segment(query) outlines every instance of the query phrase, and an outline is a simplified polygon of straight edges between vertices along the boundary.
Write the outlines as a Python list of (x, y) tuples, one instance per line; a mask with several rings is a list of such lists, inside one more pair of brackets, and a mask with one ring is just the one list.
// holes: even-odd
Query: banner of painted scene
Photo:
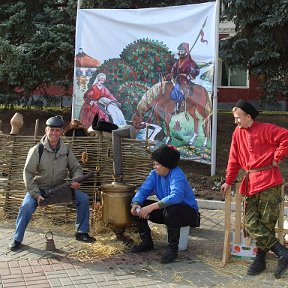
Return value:
[[(168, 143), (176, 147), (181, 153), (181, 158), (210, 163), (211, 157), (211, 127), (213, 80), (215, 57), (215, 45), (216, 1), (207, 3), (161, 8), (133, 9), (78, 9), (76, 32), (74, 95), (73, 112), (73, 118), (79, 119), (88, 129), (96, 113), (102, 118), (119, 126), (126, 124), (133, 124), (137, 129), (137, 139), (145, 139), (147, 132), (149, 139), (158, 143)], [(146, 122), (150, 124), (147, 131), (145, 126)]]

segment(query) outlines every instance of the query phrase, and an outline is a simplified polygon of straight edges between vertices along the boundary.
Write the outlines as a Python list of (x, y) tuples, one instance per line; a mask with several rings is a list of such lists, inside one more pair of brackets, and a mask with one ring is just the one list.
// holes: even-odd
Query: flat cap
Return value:
[(57, 116), (50, 117), (46, 122), (46, 126), (50, 127), (54, 127), (57, 128), (63, 127), (64, 123), (62, 116), (57, 115)]

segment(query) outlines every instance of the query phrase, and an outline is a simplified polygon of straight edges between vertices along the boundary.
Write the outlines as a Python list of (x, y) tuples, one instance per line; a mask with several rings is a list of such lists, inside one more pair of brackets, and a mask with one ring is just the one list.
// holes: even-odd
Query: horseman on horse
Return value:
[[(183, 112), (187, 121), (190, 121), (189, 114), (194, 121), (193, 126), (194, 133), (187, 141), (188, 146), (194, 144), (199, 134), (199, 127), (201, 122), (204, 135), (204, 139), (202, 146), (206, 146), (210, 137), (210, 121), (212, 113), (212, 105), (207, 90), (201, 85), (192, 82), (199, 75), (200, 69), (196, 62), (191, 57), (188, 43), (182, 43), (177, 47), (179, 58), (174, 64), (169, 74), (162, 78), (162, 74), (159, 75), (160, 81), (148, 89), (139, 102), (136, 110), (132, 117), (133, 125), (138, 129), (142, 126), (144, 116), (148, 117), (146, 112), (150, 111), (149, 117), (151, 122), (152, 116), (153, 116), (157, 125), (160, 125), (160, 121), (163, 120), (165, 124), (165, 143), (169, 143), (172, 139), (170, 133), (170, 122), (173, 115)], [(180, 104), (184, 101), (185, 106)], [(200, 123), (199, 115), (202, 118)], [(193, 48), (198, 38), (196, 40), (192, 48)]]
[(179, 58), (174, 64), (171, 70), (171, 73), (166, 76), (166, 80), (171, 80), (174, 86), (170, 94), (170, 99), (177, 103), (176, 104), (174, 112), (176, 114), (178, 114), (181, 106), (182, 101), (185, 99), (187, 92), (188, 94), (189, 87), (192, 82), (200, 73), (200, 69), (197, 64), (192, 58), (190, 54), (189, 47), (189, 43), (181, 43), (178, 47), (178, 52)]

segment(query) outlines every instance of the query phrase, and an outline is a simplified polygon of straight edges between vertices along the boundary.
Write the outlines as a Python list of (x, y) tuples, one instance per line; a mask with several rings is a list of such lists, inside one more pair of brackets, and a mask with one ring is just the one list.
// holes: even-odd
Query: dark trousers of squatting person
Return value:
[[(16, 230), (14, 236), (14, 240), (21, 242), (23, 240), (26, 228), (29, 223), (31, 219), (33, 214), (38, 206), (37, 200), (33, 197), (27, 192), (20, 207), (16, 222)], [(87, 233), (89, 229), (89, 198), (87, 194), (75, 188), (76, 208), (76, 224), (75, 230), (79, 233)], [(41, 192), (41, 195), (44, 196), (44, 192)]]
[[(192, 226), (192, 227), (196, 225), (198, 218), (198, 212), (196, 211), (192, 208), (186, 205), (180, 204), (174, 204), (176, 205), (171, 205), (165, 208), (160, 209), (152, 211), (152, 212), (149, 216), (149, 220), (154, 223), (167, 225), (167, 227), (180, 228), (186, 226)], [(150, 200), (145, 200), (143, 206), (144, 207), (156, 202), (158, 201)], [(137, 219), (144, 220), (137, 217), (135, 217), (137, 222)]]
[[(149, 216), (149, 221), (159, 224), (163, 224), (167, 225), (168, 239), (167, 253), (161, 258), (161, 263), (168, 263), (172, 261), (177, 258), (178, 252), (178, 248), (180, 236), (180, 231), (181, 227), (188, 226), (196, 227), (199, 220), (199, 216), (197, 211), (190, 207), (182, 204), (175, 204), (161, 209), (152, 211)], [(151, 235), (151, 230), (148, 224), (148, 220), (133, 216), (133, 220), (138, 230), (140, 238), (142, 242), (132, 248), (132, 252), (136, 253), (145, 251), (153, 249), (154, 247), (153, 241)], [(157, 202), (152, 200), (146, 200), (143, 205), (143, 207), (151, 204)]]
[(281, 186), (276, 186), (251, 196), (246, 197), (245, 224), (247, 231), (251, 237), (251, 238), (256, 240), (256, 246), (262, 250), (268, 252), (273, 245), (279, 241), (275, 236), (275, 226), (278, 220), (280, 211), (280, 205), (283, 200), (281, 196)]

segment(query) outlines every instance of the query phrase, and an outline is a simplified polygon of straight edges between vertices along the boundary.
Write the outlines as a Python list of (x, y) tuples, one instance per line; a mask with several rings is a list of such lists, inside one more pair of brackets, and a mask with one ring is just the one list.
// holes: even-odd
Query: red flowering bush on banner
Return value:
[(134, 112), (137, 108), (137, 106), (139, 102), (149, 87), (140, 83), (136, 82), (127, 82), (121, 86), (116, 97), (121, 104), (122, 104), (121, 107), (122, 111), (126, 117), (124, 118), (128, 119), (131, 119)]
[(138, 77), (138, 81), (146, 84), (152, 86), (158, 82), (161, 74), (164, 76), (170, 73), (172, 66), (176, 60), (171, 52), (166, 45), (156, 40), (144, 39), (140, 39), (130, 44), (124, 49), (120, 55), (121, 59), (126, 63), (132, 66), (137, 72)]
[(161, 42), (147, 39), (142, 39), (129, 44), (121, 53), (119, 58), (114, 58), (107, 60), (105, 60), (103, 64), (97, 68), (90, 80), (88, 87), (92, 85), (98, 73), (105, 73), (107, 77), (104, 84), (117, 99), (122, 104), (121, 108), (126, 120), (131, 120), (132, 116), (136, 109), (137, 105), (144, 95), (146, 91), (161, 80), (160, 77), (169, 74), (172, 66), (176, 60), (175, 59), (168, 47)]

